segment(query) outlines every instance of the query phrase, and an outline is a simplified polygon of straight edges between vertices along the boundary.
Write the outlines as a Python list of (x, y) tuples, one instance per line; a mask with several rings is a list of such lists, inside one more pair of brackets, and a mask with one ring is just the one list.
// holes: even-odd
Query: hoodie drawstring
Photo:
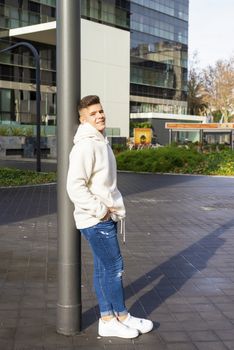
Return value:
[(123, 237), (123, 242), (125, 245), (126, 239), (126, 235), (125, 224), (125, 220), (124, 218), (120, 220), (120, 225), (121, 223), (120, 229), (120, 233)]

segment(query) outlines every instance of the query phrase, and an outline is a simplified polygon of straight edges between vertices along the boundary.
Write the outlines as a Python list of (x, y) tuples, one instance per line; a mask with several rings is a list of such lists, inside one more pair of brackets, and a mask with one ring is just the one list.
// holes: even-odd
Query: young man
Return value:
[(74, 145), (70, 154), (69, 169), (67, 179), (67, 192), (75, 207), (74, 216), (77, 227), (88, 241), (92, 251), (94, 260), (94, 285), (99, 305), (101, 316), (99, 320), (98, 330), (99, 336), (115, 336), (125, 338), (135, 338), (141, 333), (146, 333), (152, 330), (154, 324), (149, 320), (136, 318), (130, 315), (125, 305), (124, 292), (122, 282), (123, 262), (117, 238), (117, 221), (124, 219), (125, 215), (125, 209), (122, 197), (117, 187), (116, 180), (116, 165), (115, 158), (107, 140), (104, 136), (105, 124), (105, 115), (98, 96), (90, 95), (82, 99), (79, 106), (80, 124), (74, 138)]

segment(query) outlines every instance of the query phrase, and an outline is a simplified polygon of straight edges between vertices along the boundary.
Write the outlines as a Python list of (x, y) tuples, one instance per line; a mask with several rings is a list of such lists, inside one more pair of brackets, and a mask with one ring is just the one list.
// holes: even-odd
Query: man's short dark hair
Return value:
[(78, 106), (78, 111), (79, 111), (84, 108), (86, 108), (90, 106), (95, 104), (99, 104), (100, 103), (100, 99), (99, 96), (95, 95), (90, 95), (83, 97), (80, 101), (80, 102)]

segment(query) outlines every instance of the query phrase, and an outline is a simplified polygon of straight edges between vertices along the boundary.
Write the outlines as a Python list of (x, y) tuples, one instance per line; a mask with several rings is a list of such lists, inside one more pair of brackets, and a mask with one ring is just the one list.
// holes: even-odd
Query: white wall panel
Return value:
[(126, 31), (82, 19), (81, 26), (81, 91), (82, 97), (89, 94), (96, 94), (100, 96), (107, 118), (107, 127), (121, 129), (121, 136), (129, 137), (129, 95), (130, 73), (130, 33)]

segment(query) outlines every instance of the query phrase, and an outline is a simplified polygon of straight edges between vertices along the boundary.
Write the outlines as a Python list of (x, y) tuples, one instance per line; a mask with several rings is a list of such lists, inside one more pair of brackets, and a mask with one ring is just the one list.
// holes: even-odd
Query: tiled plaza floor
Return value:
[(155, 330), (134, 340), (123, 340), (116, 338), (101, 338), (97, 336), (98, 309), (92, 286), (92, 260), (86, 242), (82, 239), (82, 261), (83, 329), (81, 334), (71, 337), (56, 334), (56, 274), (57, 270), (56, 251), (57, 246), (56, 199), (56, 185), (0, 189), (0, 350), (73, 350), (77, 349), (92, 350), (96, 349), (117, 350), (213, 350), (234, 349), (234, 178), (119, 173), (118, 177), (120, 189), (123, 193), (127, 210), (127, 245), (120, 243), (125, 263), (124, 281), (126, 296), (126, 302), (132, 314), (152, 318)]

